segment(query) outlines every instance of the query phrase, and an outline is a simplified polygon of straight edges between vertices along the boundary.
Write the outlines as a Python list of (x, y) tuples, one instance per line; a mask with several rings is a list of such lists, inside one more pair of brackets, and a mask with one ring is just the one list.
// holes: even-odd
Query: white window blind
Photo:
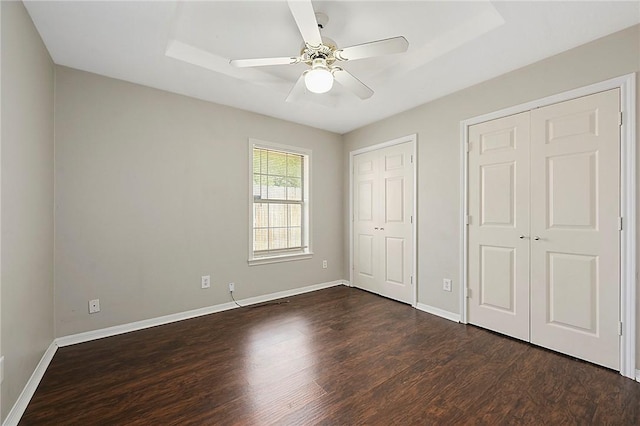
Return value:
[(305, 155), (297, 153), (264, 148), (253, 146), (253, 257), (257, 257), (285, 255), (289, 253), (303, 253), (307, 247), (305, 240), (305, 217), (306, 211), (305, 198)]

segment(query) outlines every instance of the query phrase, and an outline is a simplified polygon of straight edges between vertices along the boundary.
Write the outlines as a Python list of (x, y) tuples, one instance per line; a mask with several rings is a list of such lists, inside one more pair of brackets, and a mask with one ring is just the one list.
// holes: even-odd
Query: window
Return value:
[(250, 264), (266, 263), (310, 257), (309, 230), (309, 175), (308, 171), (310, 152), (295, 148), (251, 141), (252, 187), (252, 219)]

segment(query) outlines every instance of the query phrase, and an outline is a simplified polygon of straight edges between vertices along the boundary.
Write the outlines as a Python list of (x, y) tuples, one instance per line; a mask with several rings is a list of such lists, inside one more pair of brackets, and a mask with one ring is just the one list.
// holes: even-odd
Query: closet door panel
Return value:
[(605, 92), (537, 109), (531, 112), (531, 257), (531, 341), (536, 344), (615, 369), (619, 369), (619, 232), (618, 228), (620, 159), (619, 154), (619, 89)]
[(380, 243), (377, 230), (380, 219), (379, 211), (380, 193), (378, 181), (379, 177), (379, 167), (378, 156), (376, 152), (371, 152), (358, 155), (354, 157), (353, 205), (354, 211), (353, 225), (354, 235), (354, 241), (353, 278), (355, 286), (376, 293), (380, 292), (379, 277), (381, 273), (379, 251), (380, 253)]
[(524, 340), (529, 340), (529, 160), (529, 112), (516, 115), (472, 126), (469, 130), (469, 212), (471, 219), (469, 226), (469, 278), (470, 297), (468, 301), (469, 322), (473, 324)]
[(383, 270), (381, 280), (381, 294), (390, 298), (407, 303), (412, 303), (414, 291), (411, 277), (413, 266), (413, 225), (410, 218), (413, 213), (413, 182), (414, 176), (412, 159), (413, 143), (404, 143), (385, 148), (380, 150), (380, 176), (381, 198), (380, 213), (382, 221), (380, 227), (379, 234), (382, 241), (381, 267)]

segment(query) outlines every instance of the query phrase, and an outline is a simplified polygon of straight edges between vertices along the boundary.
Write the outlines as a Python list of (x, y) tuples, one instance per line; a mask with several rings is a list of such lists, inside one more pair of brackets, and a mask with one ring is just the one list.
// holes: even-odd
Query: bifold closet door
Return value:
[(620, 234), (619, 229), (620, 180), (619, 90), (615, 89), (538, 109), (531, 111), (531, 338), (532, 343), (615, 369), (619, 369)]
[(519, 339), (529, 340), (529, 142), (529, 112), (474, 125), (469, 130), (469, 197), (468, 280), (470, 292), (468, 303), (469, 322)]
[(413, 225), (412, 220), (414, 197), (413, 193), (414, 175), (412, 158), (413, 144), (408, 142), (354, 156), (353, 173), (354, 238), (353, 245), (354, 249), (353, 258), (354, 265), (353, 278), (355, 286), (409, 304), (413, 302), (413, 285), (412, 280), (413, 258)]

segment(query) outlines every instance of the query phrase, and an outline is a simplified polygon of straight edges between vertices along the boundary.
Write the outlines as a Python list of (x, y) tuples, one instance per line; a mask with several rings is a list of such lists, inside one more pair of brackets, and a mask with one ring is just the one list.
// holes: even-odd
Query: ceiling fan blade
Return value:
[(335, 52), (335, 58), (343, 61), (359, 59), (371, 57), (405, 52), (408, 48), (409, 42), (402, 36), (401, 36), (376, 41), (348, 47), (339, 50)]
[(230, 65), (240, 68), (249, 67), (253, 67), (275, 65), (283, 65), (294, 64), (299, 62), (299, 58), (291, 57), (279, 57), (277, 58), (268, 58), (246, 59), (234, 59), (229, 61)]
[(294, 102), (298, 101), (305, 92), (304, 72), (297, 81), (289, 93), (285, 101), (288, 102)]
[(319, 46), (322, 44), (322, 40), (312, 4), (310, 0), (289, 0), (288, 4), (291, 12), (303, 38), (306, 43), (312, 46)]
[(335, 80), (362, 99), (367, 99), (371, 97), (374, 93), (372, 89), (367, 86), (349, 72), (345, 70), (340, 68), (335, 68), (333, 74)]

